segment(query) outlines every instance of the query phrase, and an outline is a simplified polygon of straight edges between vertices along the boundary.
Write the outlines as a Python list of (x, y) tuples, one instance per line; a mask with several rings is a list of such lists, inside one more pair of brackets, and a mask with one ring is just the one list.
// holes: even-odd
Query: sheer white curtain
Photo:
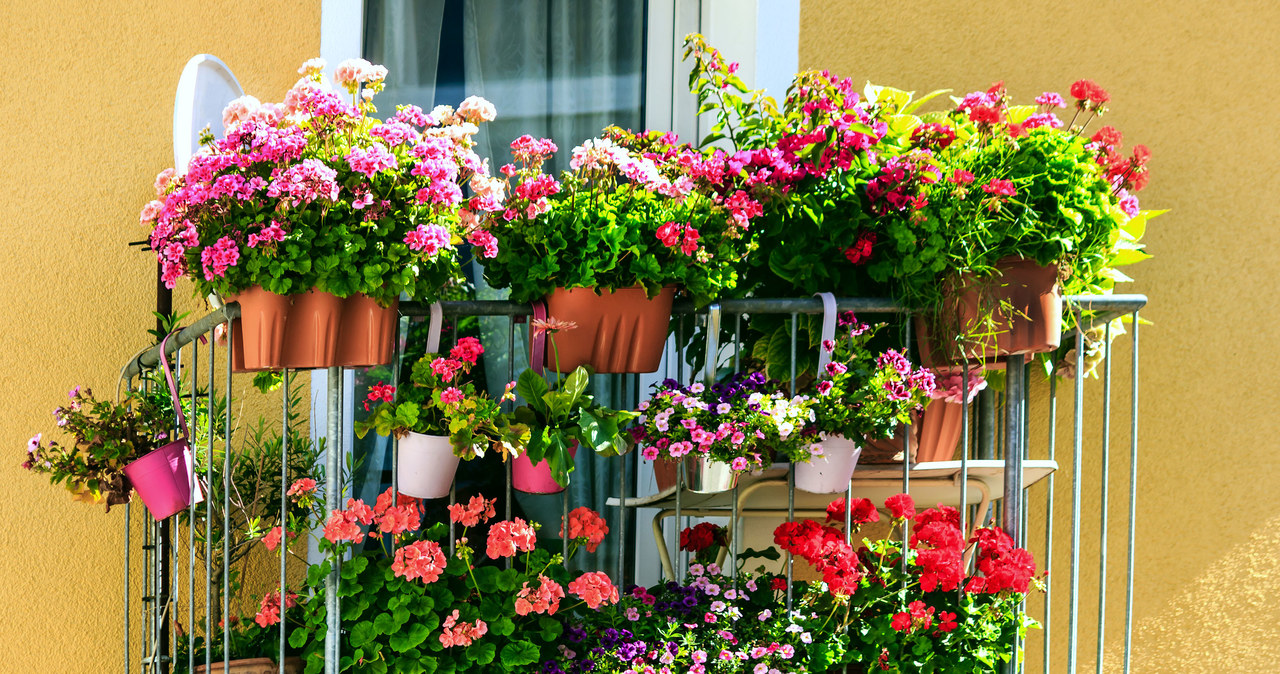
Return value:
[(384, 118), (392, 115), (396, 104), (412, 103), (429, 110), (434, 105), (444, 12), (447, 0), (366, 0), (364, 50), (369, 61), (387, 66), (389, 72), (385, 91), (374, 101), (381, 103), (380, 113)]
[(508, 143), (522, 133), (553, 138), (562, 150), (555, 167), (566, 167), (569, 150), (610, 123), (635, 129), (642, 118), (643, 37), (644, 2), (609, 0), (527, 0), (516, 4), (499, 0), (467, 0), (463, 17), (467, 90), (496, 104), (499, 119), (487, 129), (481, 149), (499, 165), (509, 159)]

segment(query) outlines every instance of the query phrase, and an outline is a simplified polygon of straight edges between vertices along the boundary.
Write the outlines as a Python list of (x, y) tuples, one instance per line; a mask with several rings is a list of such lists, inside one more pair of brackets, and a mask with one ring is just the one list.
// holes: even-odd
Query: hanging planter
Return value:
[[(961, 368), (966, 360), (972, 365), (979, 364), (988, 369), (1003, 369), (1003, 357), (1013, 354), (1027, 354), (1053, 351), (1061, 345), (1062, 297), (1058, 281), (1059, 269), (1056, 264), (1040, 265), (1031, 260), (1017, 257), (1006, 257), (997, 262), (990, 279), (979, 280), (967, 275), (957, 284), (939, 316), (929, 319), (916, 321), (916, 333), (922, 362), (928, 367), (949, 371)], [(944, 335), (962, 335), (961, 340), (947, 339)]]
[(448, 495), (456, 473), (460, 458), (455, 454), (449, 437), (411, 432), (398, 441), (397, 471), (398, 491), (404, 494), (418, 498), (440, 498)]
[(192, 453), (185, 433), (186, 425), (183, 408), (167, 358), (164, 354), (166, 344), (172, 333), (162, 340), (160, 346), (160, 359), (177, 416), (177, 428), (182, 429), (183, 436), (142, 456), (124, 467), (124, 473), (156, 521), (161, 521), (191, 505), (193, 497), (198, 504), (202, 499), (202, 494), (194, 478)]
[(398, 300), (392, 300), (390, 306), (384, 307), (371, 297), (363, 294), (355, 294), (343, 300), (342, 323), (338, 338), (336, 364), (341, 367), (369, 367), (391, 363), (398, 316)]
[[(535, 494), (553, 494), (562, 492), (565, 488), (555, 480), (548, 462), (544, 459), (535, 464), (523, 453), (513, 459), (512, 474), (513, 487), (520, 492)], [(576, 460), (577, 447), (576, 442), (568, 450), (570, 457)]]
[(824, 434), (821, 442), (822, 454), (811, 458), (809, 462), (793, 464), (796, 487), (811, 493), (828, 494), (845, 492), (848, 487), (862, 450), (858, 443), (841, 435), (828, 436)]
[[(963, 426), (963, 404), (934, 398), (927, 404), (923, 413), (913, 413), (913, 422), (911, 426), (911, 455), (913, 464), (953, 460), (955, 456)], [(902, 461), (903, 443), (905, 426), (899, 424), (893, 437), (880, 439), (865, 438), (862, 462), (869, 464), (896, 463)]]
[(658, 370), (669, 328), (675, 286), (664, 287), (657, 296), (650, 299), (642, 286), (597, 291), (590, 288), (557, 288), (545, 300), (549, 319), (574, 322), (578, 328), (557, 333), (555, 349), (548, 348), (545, 357), (545, 367), (562, 373), (569, 372), (579, 366), (588, 365), (598, 373), (649, 373)]
[(260, 286), (253, 286), (240, 293), (228, 296), (226, 301), (239, 303), (240, 317), (232, 321), (231, 347), (234, 371), (240, 372), (276, 369), (282, 367), (286, 324), (292, 305), (291, 298), (267, 291)]
[(741, 472), (733, 470), (730, 464), (712, 459), (702, 454), (690, 454), (678, 461), (671, 459), (659, 459), (654, 462), (655, 481), (659, 490), (664, 491), (676, 486), (678, 479), (678, 469), (682, 461), (685, 469), (685, 489), (691, 492), (702, 494), (722, 493), (733, 489)]

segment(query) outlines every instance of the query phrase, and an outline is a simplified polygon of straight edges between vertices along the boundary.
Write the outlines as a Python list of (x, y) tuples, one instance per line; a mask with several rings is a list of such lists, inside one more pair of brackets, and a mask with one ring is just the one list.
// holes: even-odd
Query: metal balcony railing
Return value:
[[(1078, 672), (1081, 648), (1082, 484), (1085, 458), (1084, 331), (1106, 324), (1102, 386), (1100, 499), (1096, 511), (1099, 535), (1096, 670), (1102, 673), (1108, 632), (1107, 614), (1112, 402), (1111, 319), (1130, 315), (1131, 332), (1127, 544), (1124, 579), (1123, 672), (1130, 669), (1138, 444), (1137, 437), (1139, 373), (1138, 313), (1148, 300), (1140, 295), (1066, 297), (1067, 305), (1084, 317), (1082, 328), (1063, 336), (1075, 343), (1072, 426), (1069, 567), (1064, 580), (1051, 564), (1062, 542), (1054, 532), (1058, 431), (1058, 378), (1048, 377), (1046, 396), (1047, 436), (1043, 445), (1030, 438), (1034, 384), (1024, 356), (1008, 357), (1004, 392), (983, 391), (975, 403), (974, 421), (965, 404), (960, 461), (859, 469), (845, 496), (850, 500), (858, 487), (888, 486), (910, 494), (913, 484), (952, 484), (965, 530), (970, 522), (985, 521), (991, 503), (1000, 500), (998, 521), (1020, 546), (1029, 544), (1030, 483), (1043, 484), (1043, 547), (1033, 550), (1042, 569), (1050, 572), (1039, 618), (1044, 628), (1039, 657), (1018, 657), (1006, 671), (1021, 672), (1037, 660), (1044, 671)], [(202, 394), (212, 403), (220, 377), (225, 397), (222, 522), (199, 519), (193, 503), (185, 537), (177, 526), (145, 520), (140, 540), (133, 528), (133, 508), (126, 505), (123, 604), (124, 670), (157, 674), (171, 671), (179, 640), (187, 640), (188, 665), (209, 664), (208, 654), (196, 661), (196, 634), (213, 635), (211, 563), (217, 552), (209, 546), (216, 528), (226, 534), (230, 527), (227, 481), (232, 451), (232, 374), (229, 350), (200, 342), (219, 325), (226, 325), (228, 340), (240, 308), (232, 303), (201, 318), (169, 339), (166, 352), (191, 379), (190, 396), (194, 407), (202, 356), (208, 369)], [(672, 535), (677, 550), (680, 525), (664, 531), (659, 522), (672, 517), (677, 524), (688, 516), (725, 515), (731, 519), (731, 557), (737, 560), (743, 501), (750, 491), (785, 487), (786, 506), (771, 510), (792, 520), (799, 513), (813, 513), (812, 504), (797, 506), (794, 476), (765, 475), (719, 499), (693, 498), (680, 487), (670, 494), (646, 498), (633, 496), (638, 466), (633, 454), (608, 460), (618, 462), (618, 496), (609, 502), (623, 513), (634, 507), (658, 507), (654, 525), (667, 576), (678, 576), (687, 562), (666, 552), (665, 538)], [(727, 299), (702, 309), (677, 301), (672, 314), (696, 320), (707, 337), (706, 362), (717, 363), (719, 326), (733, 319), (733, 369), (739, 369), (738, 346), (745, 316), (780, 313), (791, 317), (791, 386), (795, 387), (796, 316), (823, 312), (818, 298)], [(340, 368), (329, 368), (326, 391), (326, 477), (331, 485), (341, 485), (343, 429)], [(517, 324), (532, 312), (530, 306), (504, 301), (442, 302), (444, 315), (507, 317), (508, 345), (516, 345)], [(338, 672), (340, 559), (327, 579), (326, 673)], [(159, 364), (160, 346), (148, 348), (124, 365), (120, 377), (131, 386), (146, 385), (138, 377)], [(840, 298), (837, 308), (860, 314), (904, 314), (904, 309), (884, 299)], [(641, 400), (638, 375), (610, 375), (620, 378), (614, 407), (633, 407)], [(628, 581), (627, 550), (635, 551), (640, 532), (627, 532), (625, 515), (619, 533), (622, 549), (616, 574), (620, 587)], [(1068, 593), (1066, 630), (1055, 628), (1052, 597), (1064, 590)], [(197, 594), (196, 529), (204, 530), (203, 594)], [(400, 304), (401, 326), (428, 313), (428, 306), (410, 302)], [(134, 557), (141, 548), (142, 596), (138, 607), (132, 590)], [(691, 375), (682, 357), (666, 363), (667, 375), (686, 382)], [(288, 442), (289, 378), (285, 376), (282, 399), (284, 424), (283, 442)], [(279, 585), (283, 593), (288, 571), (286, 547), (280, 546)], [(229, 616), (230, 585), (223, 573), (221, 616)], [(326, 489), (328, 510), (339, 509), (340, 488)], [(186, 614), (187, 634), (173, 636), (169, 624)], [(283, 447), (280, 484), (289, 485), (288, 450)], [(1051, 655), (1064, 648), (1066, 669), (1055, 669)], [(227, 569), (229, 536), (222, 535), (222, 569)], [(511, 472), (506, 464), (507, 514), (510, 518)], [(138, 629), (130, 622), (136, 608), (141, 611), (142, 625)], [(211, 443), (215, 437), (215, 421), (210, 414), (207, 432)], [(566, 490), (560, 506), (567, 516), (571, 500)], [(280, 622), (281, 653), (285, 651), (285, 621)], [(903, 346), (910, 349), (911, 330), (903, 330)], [(910, 456), (910, 432), (906, 432), (903, 455)], [(970, 488), (986, 490), (974, 504)], [(508, 377), (514, 379), (513, 358), (507, 357)], [(994, 474), (1001, 489), (987, 493)], [(220, 626), (225, 644), (231, 621)], [(784, 565), (789, 580), (794, 570), (789, 558)], [(187, 564), (180, 563), (184, 537)], [(282, 487), (281, 513), (288, 508)], [(202, 595), (204, 616), (196, 616)], [(214, 480), (211, 464), (205, 477)], [(676, 322), (682, 334), (686, 320)]]

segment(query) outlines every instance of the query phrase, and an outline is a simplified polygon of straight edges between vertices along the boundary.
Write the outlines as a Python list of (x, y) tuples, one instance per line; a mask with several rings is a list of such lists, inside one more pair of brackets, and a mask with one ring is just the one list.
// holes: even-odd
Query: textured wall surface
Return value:
[[(120, 669), (123, 514), (71, 502), (66, 494), (17, 467), (27, 438), (39, 430), (53, 436), (52, 410), (76, 383), (92, 387), (99, 395), (110, 395), (122, 363), (146, 340), (154, 302), (154, 259), (125, 244), (145, 237), (137, 222), (139, 208), (151, 197), (154, 174), (172, 163), (172, 115), (174, 91), (184, 63), (196, 53), (214, 53), (230, 66), (247, 92), (276, 101), (296, 79), (295, 67), (319, 51), (319, 2), (242, 3), (217, 0), (197, 3), (121, 2), (6, 3), (0, 10), (0, 61), (9, 64), (0, 75), (6, 93), (0, 97), (0, 145), (6, 158), (0, 172), (0, 270), (2, 345), (0, 352), (0, 485), (0, 642), (9, 646), (0, 661), (0, 672), (83, 672)], [(184, 284), (175, 293), (180, 310), (199, 310)]]
[[(1280, 80), (1280, 59), (1273, 38), (1280, 26), (1280, 4), (1260, 1), (1025, 2), (1016, 4), (958, 1), (881, 3), (807, 0), (802, 3), (800, 65), (922, 93), (950, 86), (960, 95), (1002, 79), (1020, 102), (1047, 90), (1064, 92), (1076, 78), (1093, 78), (1111, 92), (1113, 109), (1104, 120), (1153, 150), (1151, 186), (1140, 194), (1144, 207), (1174, 209), (1148, 227), (1147, 242), (1154, 259), (1126, 270), (1138, 279), (1130, 288), (1152, 298), (1145, 316), (1156, 324), (1142, 329), (1141, 446), (1134, 626), (1134, 672), (1272, 671), (1280, 667), (1280, 564), (1274, 515), (1280, 503), (1280, 464), (1275, 460), (1280, 419), (1271, 409), (1273, 344), (1280, 317), (1268, 299), (1280, 284), (1273, 271), (1277, 259), (1277, 141), (1273, 95)], [(1115, 401), (1118, 411), (1113, 446), (1107, 660), (1117, 664), (1123, 631), (1126, 495), (1128, 480), (1128, 339), (1117, 339)], [(1097, 641), (1099, 424), (1092, 424), (1085, 453), (1082, 572), (1080, 665), (1092, 671)], [(1054, 558), (1053, 671), (1063, 671), (1067, 556)], [(1055, 549), (1069, 532), (1070, 470), (1056, 479)], [(1060, 401), (1058, 459), (1070, 456), (1070, 391)], [(1089, 381), (1086, 408), (1095, 418), (1102, 407), (1099, 382)], [(1046, 456), (1044, 419), (1033, 425), (1033, 457)], [(1032, 526), (1032, 544), (1043, 546), (1042, 527)], [(1042, 503), (1044, 487), (1031, 492)]]

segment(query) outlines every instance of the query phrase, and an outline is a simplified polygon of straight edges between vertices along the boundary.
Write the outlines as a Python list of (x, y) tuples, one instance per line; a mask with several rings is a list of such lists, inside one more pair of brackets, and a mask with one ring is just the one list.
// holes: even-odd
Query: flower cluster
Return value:
[(515, 398), (510, 385), (497, 401), (492, 398), (468, 376), (485, 350), (475, 337), (461, 337), (447, 354), (427, 354), (414, 364), (407, 384), (401, 386), (398, 392), (388, 384), (372, 384), (364, 404), (367, 411), (376, 402), (371, 415), (355, 424), (356, 433), (362, 438), (371, 429), (382, 435), (406, 436), (409, 432), (449, 436), (455, 453), (466, 460), (481, 455), (491, 446), (504, 454), (510, 443), (500, 403)]
[(788, 616), (780, 593), (769, 589), (768, 577), (743, 574), (736, 578), (721, 573), (715, 565), (693, 564), (686, 583), (668, 582), (652, 588), (632, 586), (615, 605), (581, 613), (580, 619), (566, 631), (560, 659), (545, 665), (543, 671), (576, 674), (590, 672), (614, 673), (633, 672), (713, 674), (719, 672), (751, 672), (761, 674), (788, 672), (822, 671), (836, 663), (844, 637), (835, 631), (822, 629), (826, 607), (800, 606)]
[(594, 553), (609, 531), (608, 527), (604, 520), (599, 514), (587, 507), (578, 507), (569, 513), (567, 535), (562, 521), (560, 538), (567, 538), (577, 545), (584, 545), (589, 553)]
[[(842, 498), (828, 506), (826, 525), (810, 520), (783, 523), (775, 531), (775, 543), (823, 574), (823, 582), (803, 589), (801, 603), (832, 601), (849, 609), (844, 619), (861, 627), (850, 632), (850, 661), (877, 665), (885, 671), (909, 671), (928, 662), (943, 670), (942, 663), (963, 662), (985, 649), (994, 657), (1006, 660), (1012, 655), (1004, 630), (1026, 628), (1017, 606), (1037, 583), (1035, 565), (1028, 550), (1016, 547), (1003, 530), (981, 527), (968, 540), (961, 529), (959, 511), (945, 505), (918, 512), (910, 496), (898, 493), (883, 503), (893, 525), (881, 540), (864, 539), (860, 548), (849, 544), (860, 525), (880, 519), (875, 506), (864, 498), (850, 504), (849, 531), (844, 529), (846, 503)], [(912, 534), (905, 547), (906, 565), (902, 563), (904, 548), (899, 527), (910, 521)], [(964, 559), (969, 547), (976, 549), (976, 571), (971, 571)]]
[(172, 424), (172, 413), (165, 415), (161, 400), (168, 401), (167, 392), (159, 397), (130, 391), (120, 403), (96, 399), (90, 389), (77, 386), (68, 392), (68, 403), (52, 410), (56, 425), (67, 437), (66, 444), (44, 438), (44, 433), (37, 433), (27, 441), (22, 468), (36, 473), (48, 475), (51, 483), (64, 485), (76, 499), (92, 503), (105, 503), (106, 508), (129, 502), (132, 487), (123, 472), (125, 465), (168, 442)]
[(700, 383), (682, 386), (674, 380), (668, 379), (656, 385), (653, 395), (639, 406), (641, 414), (631, 432), (646, 460), (679, 459), (695, 453), (730, 465), (734, 471), (756, 470), (764, 464), (766, 447), (794, 460), (806, 460), (811, 453), (812, 439), (805, 429), (813, 419), (809, 398), (802, 396), (789, 397), (760, 373), (738, 373), (725, 381), (708, 387)]
[(936, 390), (934, 374), (929, 370), (915, 368), (903, 354), (891, 349), (878, 354), (869, 345), (884, 325), (869, 326), (860, 322), (850, 312), (839, 316), (839, 330), (834, 341), (820, 345), (831, 358), (812, 385), (812, 409), (815, 414), (814, 428), (828, 436), (839, 435), (851, 438), (862, 437), (882, 438), (891, 436), (899, 423), (908, 423), (911, 413), (923, 405)]
[[(249, 95), (232, 101), (223, 112), (224, 138), (206, 137), (184, 172), (167, 169), (156, 178), (156, 198), (144, 206), (139, 220), (151, 229), (149, 241), (160, 262), (164, 282), (171, 289), (182, 275), (191, 277), (202, 295), (214, 290), (228, 296), (256, 284), (283, 295), (315, 287), (344, 297), (360, 291), (386, 304), (405, 291), (429, 298), (460, 278), (455, 246), (471, 241), (483, 255), (496, 256), (496, 242), (480, 222), (484, 214), (503, 210), (501, 181), (492, 179), (473, 148), (477, 124), (495, 119), (492, 104), (472, 96), (456, 110), (442, 105), (428, 114), (413, 106), (401, 106), (390, 120), (374, 119), (373, 97), (382, 90), (387, 69), (357, 58), (338, 65), (334, 79), (350, 98), (346, 99), (323, 78), (323, 62), (313, 58), (299, 70), (302, 76), (279, 103), (264, 103)], [(475, 196), (464, 199), (463, 187), (470, 187)]]
[(524, 136), (510, 144), (514, 161), (502, 167), (510, 195), (502, 212), (489, 214), (488, 222), (500, 245), (495, 258), (482, 260), (491, 284), (512, 287), (512, 298), (523, 302), (541, 298), (556, 288), (592, 287), (614, 289), (642, 286), (651, 290), (672, 284), (682, 287), (700, 301), (711, 300), (737, 284), (735, 268), (754, 246), (750, 223), (763, 212), (761, 204), (748, 194), (741, 164), (734, 165), (723, 152), (698, 150), (668, 134), (653, 132), (636, 133), (612, 127), (570, 151), (569, 169), (557, 177), (544, 172), (544, 165), (558, 148), (551, 141)]

